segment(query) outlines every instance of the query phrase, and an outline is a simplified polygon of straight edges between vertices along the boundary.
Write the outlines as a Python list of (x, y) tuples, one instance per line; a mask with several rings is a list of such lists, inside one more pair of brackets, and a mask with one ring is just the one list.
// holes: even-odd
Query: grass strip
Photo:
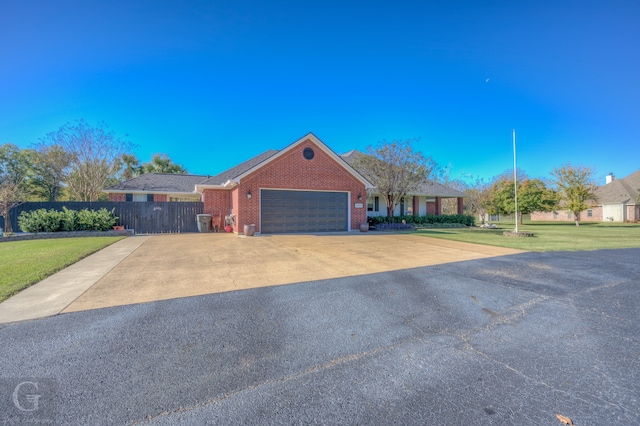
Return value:
[(83, 237), (81, 238), (72, 238), (50, 239), (4, 242), (0, 244), (0, 303), (11, 296), (91, 254), (96, 252), (107, 246), (125, 237)]
[(586, 222), (577, 227), (572, 223), (526, 222), (519, 226), (519, 231), (532, 232), (535, 237), (510, 237), (502, 235), (504, 231), (514, 231), (514, 223), (499, 222), (496, 229), (469, 228), (461, 229), (457, 228), (449, 229), (423, 229), (415, 231), (416, 235), (459, 241), (532, 251), (575, 251), (640, 247), (640, 224), (626, 223), (602, 223)]

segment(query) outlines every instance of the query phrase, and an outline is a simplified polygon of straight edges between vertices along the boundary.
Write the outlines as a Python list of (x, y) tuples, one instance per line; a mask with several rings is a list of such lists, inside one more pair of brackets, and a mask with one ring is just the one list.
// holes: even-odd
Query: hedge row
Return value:
[(82, 231), (106, 231), (111, 229), (116, 223), (118, 219), (113, 212), (103, 208), (99, 210), (91, 210), (85, 209), (78, 211), (68, 209), (64, 206), (62, 211), (41, 209), (28, 212), (24, 211), (19, 215), (18, 222), (20, 229), (24, 232), (35, 233), (39, 232)]
[(369, 224), (375, 226), (380, 224), (401, 223), (412, 224), (418, 226), (431, 226), (443, 224), (458, 224), (466, 226), (475, 226), (475, 220), (474, 216), (457, 214), (455, 215), (436, 215), (428, 214), (423, 216), (413, 215), (409, 215), (388, 217), (384, 216), (369, 217), (368, 220)]

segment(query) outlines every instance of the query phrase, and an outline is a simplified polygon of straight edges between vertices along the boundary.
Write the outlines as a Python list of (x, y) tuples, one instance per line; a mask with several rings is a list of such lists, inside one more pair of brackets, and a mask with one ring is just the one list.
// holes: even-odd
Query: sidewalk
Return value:
[(91, 255), (11, 297), (0, 304), (0, 324), (40, 318), (58, 314), (129, 255), (148, 240), (149, 236), (136, 236), (123, 239)]

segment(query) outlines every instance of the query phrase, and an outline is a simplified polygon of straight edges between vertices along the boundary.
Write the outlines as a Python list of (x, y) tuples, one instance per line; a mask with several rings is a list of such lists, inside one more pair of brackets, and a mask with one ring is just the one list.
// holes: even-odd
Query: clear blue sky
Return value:
[(599, 178), (612, 171), (620, 178), (640, 168), (640, 4), (637, 0), (441, 1), (173, 1), (0, 1), (0, 142), (27, 147), (66, 122), (81, 118), (93, 123), (103, 120), (120, 136), (128, 135), (141, 161), (148, 161), (153, 152), (165, 153), (193, 173), (214, 174), (269, 149), (280, 149), (311, 131), (338, 153), (360, 149), (383, 140), (421, 138), (414, 146), (443, 165), (451, 164), (453, 178), (475, 175), (489, 178), (512, 167), (511, 130), (518, 133), (518, 166), (532, 176), (547, 176), (553, 167), (568, 163), (596, 167)]

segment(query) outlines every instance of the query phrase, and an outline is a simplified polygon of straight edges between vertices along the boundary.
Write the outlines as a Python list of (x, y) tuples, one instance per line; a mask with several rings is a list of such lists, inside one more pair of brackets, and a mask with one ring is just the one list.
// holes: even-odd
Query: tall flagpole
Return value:
[(516, 158), (516, 132), (514, 128), (512, 134), (513, 140), (513, 144), (514, 166), (514, 183), (515, 205), (515, 232), (518, 233), (518, 209), (517, 186), (517, 176), (516, 169), (517, 171)]

